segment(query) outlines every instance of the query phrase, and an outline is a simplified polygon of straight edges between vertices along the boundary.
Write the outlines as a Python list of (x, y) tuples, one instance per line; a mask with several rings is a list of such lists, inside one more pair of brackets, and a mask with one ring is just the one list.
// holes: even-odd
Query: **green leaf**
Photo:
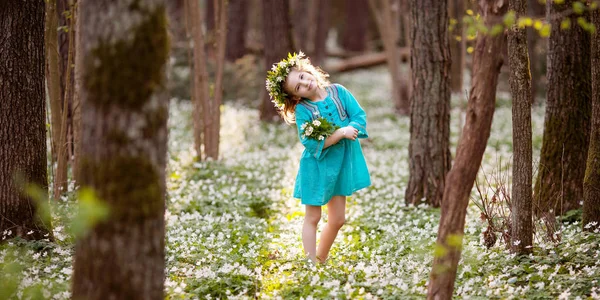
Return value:
[(491, 29), (490, 34), (491, 36), (495, 36), (502, 33), (504, 30), (504, 26), (500, 24), (495, 24)]
[(70, 225), (70, 231), (75, 237), (80, 238), (86, 235), (97, 223), (107, 219), (109, 215), (109, 209), (108, 205), (99, 199), (93, 189), (84, 187), (79, 190), (78, 195), (78, 212), (74, 217)]
[(577, 1), (573, 3), (573, 8), (574, 12), (578, 14), (582, 14), (585, 10), (585, 5), (581, 2)]
[(515, 24), (516, 18), (516, 13), (512, 10), (510, 10), (504, 17), (503, 22), (507, 28)]
[(562, 20), (561, 23), (560, 27), (562, 30), (569, 29), (571, 25), (571, 20), (567, 18), (567, 19)]

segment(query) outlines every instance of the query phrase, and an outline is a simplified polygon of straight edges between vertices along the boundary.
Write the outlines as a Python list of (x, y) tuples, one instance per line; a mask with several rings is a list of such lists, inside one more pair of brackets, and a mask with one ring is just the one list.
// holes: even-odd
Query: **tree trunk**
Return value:
[[(428, 289), (428, 299), (451, 299), (452, 297), (458, 262), (460, 258), (464, 229), (466, 210), (473, 185), (489, 137), (494, 110), (496, 90), (500, 70), (502, 63), (502, 49), (505, 37), (501, 35), (492, 36), (480, 34), (477, 39), (473, 60), (474, 75), (468, 103), (466, 120), (462, 135), (457, 148), (457, 154), (454, 164), (447, 177), (442, 203), (441, 217), (436, 244), (437, 251), (433, 262)], [(479, 11), (487, 26), (493, 26), (497, 21), (501, 21), (507, 10), (506, 2), (502, 0), (479, 0)]]
[[(531, 118), (531, 108), (532, 102), (530, 73), (526, 29), (514, 25), (508, 32), (508, 57), (510, 69), (509, 80), (513, 102), (512, 110), (513, 132), (513, 169), (512, 173), (513, 183), (511, 201), (512, 224), (511, 243), (512, 251), (521, 255), (532, 253), (533, 226), (532, 219), (532, 139)], [(518, 18), (527, 15), (527, 0), (509, 0), (509, 9), (515, 12)]]
[[(376, 66), (387, 63), (387, 52), (375, 52), (373, 53), (366, 53), (355, 56), (342, 60), (338, 63), (327, 66), (327, 69), (331, 75), (331, 73), (351, 71), (356, 69), (365, 68)], [(410, 48), (406, 47), (397, 48), (397, 54), (401, 60), (406, 60), (407, 62), (410, 58)]]
[(1, 61), (0, 74), (0, 142), (0, 203), (0, 233), (7, 238), (18, 236), (25, 239), (43, 239), (49, 232), (50, 224), (44, 224), (36, 214), (37, 206), (34, 200), (25, 194), (25, 184), (35, 184), (45, 192), (47, 191), (47, 153), (45, 123), (46, 104), (44, 84), (45, 56), (44, 37), (45, 5), (43, 1), (25, 1), (5, 0), (0, 8), (0, 52), (3, 56)]
[[(74, 62), (74, 46), (71, 36), (74, 36), (74, 24), (71, 24), (77, 0), (57, 0), (57, 8), (56, 12), (60, 29), (58, 32), (59, 43), (58, 48), (60, 59), (60, 94), (62, 99), (66, 95), (67, 101), (67, 105), (61, 104), (62, 111), (66, 113), (67, 118), (65, 131), (66, 141), (64, 144), (66, 150), (63, 159), (69, 160), (74, 156), (73, 141), (74, 136), (73, 111), (74, 78), (73, 73), (73, 65), (69, 63), (69, 56), (71, 56), (70, 61)], [(66, 178), (68, 166), (65, 162), (58, 171), (65, 179), (61, 189), (66, 192), (67, 184)]]
[(63, 106), (62, 104), (63, 109), (61, 118), (60, 135), (56, 140), (60, 141), (57, 154), (58, 159), (54, 183), (54, 198), (59, 199), (61, 194), (68, 191), (68, 155), (71, 143), (68, 132), (69, 108), (72, 101), (72, 93), (73, 83), (72, 68), (74, 41), (74, 24), (75, 16), (71, 14), (72, 8), (68, 13), (72, 15), (69, 19), (68, 41), (67, 59), (65, 71), (65, 79), (64, 90), (61, 95)]
[[(294, 42), (294, 44), (298, 50), (302, 51), (308, 54), (311, 50), (311, 46), (309, 45), (310, 37), (309, 33), (311, 29), (309, 26), (311, 18), (309, 13), (312, 1), (313, 0), (291, 0), (291, 17), (293, 21), (291, 24)], [(264, 22), (264, 16), (263, 18), (263, 24)]]
[(62, 105), (60, 75), (59, 64), (58, 41), (57, 29), (58, 27), (58, 20), (56, 11), (57, 7), (56, 0), (51, 0), (46, 2), (45, 29), (46, 65), (46, 83), (48, 88), (51, 114), (51, 139), (52, 161), (52, 167), (53, 169), (59, 155), (57, 155), (60, 142), (61, 125)]
[(194, 145), (197, 155), (198, 160), (203, 160), (202, 150), (202, 146), (206, 138), (210, 136), (210, 132), (207, 131), (208, 128), (204, 125), (204, 120), (209, 120), (210, 116), (208, 78), (204, 37), (202, 28), (203, 20), (202, 15), (197, 0), (187, 0), (187, 13), (190, 29), (194, 44), (193, 59), (193, 80), (191, 98), (192, 96), (193, 110), (192, 115), (193, 121)]
[(72, 169), (73, 178), (77, 185), (79, 185), (81, 177), (79, 173), (80, 168), (81, 146), (82, 137), (81, 134), (81, 107), (80, 94), (83, 70), (82, 69), (83, 61), (81, 60), (80, 49), (81, 38), (80, 37), (80, 23), (78, 19), (79, 14), (78, 12), (79, 8), (77, 4), (75, 6), (74, 20), (75, 26), (74, 38), (73, 57), (74, 64), (73, 73), (74, 82), (73, 101), (73, 143), (74, 145)]
[(450, 80), (449, 76), (451, 67), (448, 31), (448, 11), (445, 1), (427, 0), (418, 0), (411, 3), (411, 16), (413, 27), (411, 53), (411, 64), (413, 84), (410, 113), (411, 119), (410, 125), (409, 164), (410, 175), (405, 197), (406, 203), (417, 205), (423, 202), (434, 207), (439, 207), (442, 201), (445, 184), (445, 178), (451, 167), (451, 155), (449, 147), (450, 97)]
[(364, 52), (366, 49), (368, 22), (369, 18), (368, 11), (368, 5), (367, 0), (357, 0), (345, 3), (344, 20), (342, 35), (342, 46), (345, 50), (355, 52)]
[(77, 241), (74, 262), (73, 299), (164, 299), (164, 251), (165, 229), (164, 219), (166, 186), (165, 177), (167, 138), (168, 98), (166, 94), (166, 69), (169, 52), (165, 1), (155, 0), (119, 1), (97, 0), (80, 3), (81, 37), (80, 54), (83, 58), (81, 94), (83, 130), (81, 172), (83, 185), (93, 188), (101, 201), (109, 207), (110, 213), (108, 219), (96, 225), (90, 233)]
[(228, 26), (226, 54), (227, 61), (234, 61), (242, 57), (246, 54), (246, 47), (245, 43), (246, 39), (246, 32), (248, 16), (248, 0), (229, 0), (228, 19)]
[[(291, 33), (291, 26), (289, 16), (289, 4), (288, 0), (263, 0), (263, 12), (264, 44), (269, 46), (264, 48), (265, 64), (265, 72), (271, 69), (272, 65), (287, 57), (287, 54), (294, 51)], [(264, 93), (260, 110), (260, 119), (263, 121), (273, 121), (279, 118), (275, 107), (269, 97), (268, 93)]]
[[(600, 226), (600, 130), (600, 35), (598, 31), (600, 28), (600, 11), (596, 9), (591, 12), (591, 17), (592, 23), (596, 26), (596, 30), (592, 35), (591, 55), (592, 106), (592, 121), (589, 150), (587, 160), (587, 164), (583, 192), (584, 197), (582, 223), (584, 230), (592, 231)], [(592, 222), (596, 222), (596, 227), (589, 226), (585, 226)]]
[(317, 0), (318, 6), (316, 20), (316, 26), (312, 52), (311, 61), (314, 65), (319, 66), (323, 64), (326, 57), (326, 43), (329, 30), (330, 26), (331, 12), (331, 0)]
[[(580, 202), (583, 197), (583, 182), (588, 149), (591, 113), (590, 50), (590, 34), (577, 24), (577, 16), (568, 16), (573, 24), (568, 30), (559, 29), (562, 18), (553, 18), (551, 23), (552, 29), (548, 42), (548, 82), (547, 101), (544, 128), (543, 142), (541, 151), (538, 175), (535, 186), (534, 201), (534, 209), (537, 214), (550, 211), (557, 215), (581, 207)], [(549, 16), (555, 16), (572, 7), (574, 0), (568, 0), (561, 4), (556, 4), (552, 1), (547, 1), (547, 12)]]
[(205, 140), (205, 148), (207, 157), (217, 160), (219, 155), (220, 131), (220, 107), (222, 103), (223, 91), (223, 78), (225, 58), (225, 50), (227, 38), (227, 20), (228, 0), (215, 0), (217, 20), (216, 24), (218, 27), (215, 32), (216, 44), (216, 61), (215, 88), (210, 107), (210, 123), (204, 125), (211, 131), (209, 140)]
[(465, 9), (464, 2), (466, 0), (448, 0), (450, 18), (456, 20), (453, 30), (450, 33), (451, 65), (451, 91), (455, 93), (462, 93), (463, 79), (463, 75), (465, 64), (465, 37), (463, 29), (462, 21)]
[(406, 93), (402, 91), (401, 77), (399, 68), (400, 64), (399, 58), (396, 52), (396, 41), (398, 36), (398, 32), (395, 23), (392, 19), (392, 14), (390, 0), (384, 0), (380, 1), (381, 5), (381, 9), (379, 9), (376, 3), (376, 0), (369, 0), (370, 9), (376, 22), (381, 37), (383, 41), (385, 50), (387, 55), (387, 61), (389, 68), (390, 75), (392, 79), (392, 96), (396, 110), (400, 115), (408, 115), (410, 108), (410, 100)]

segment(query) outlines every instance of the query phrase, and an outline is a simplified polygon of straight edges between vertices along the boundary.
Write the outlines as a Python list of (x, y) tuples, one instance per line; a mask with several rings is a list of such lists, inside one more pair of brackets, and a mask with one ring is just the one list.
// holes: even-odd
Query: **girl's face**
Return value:
[(284, 84), (284, 88), (286, 92), (294, 98), (299, 98), (298, 101), (302, 98), (306, 98), (310, 99), (314, 97), (312, 96), (318, 95), (318, 87), (316, 79), (312, 74), (308, 72), (295, 69), (292, 69), (288, 75), (286, 80)]

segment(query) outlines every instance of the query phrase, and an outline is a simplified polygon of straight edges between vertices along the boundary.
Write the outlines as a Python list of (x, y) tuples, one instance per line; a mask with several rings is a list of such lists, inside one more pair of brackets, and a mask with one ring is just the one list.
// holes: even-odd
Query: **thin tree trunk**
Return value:
[(391, 8), (389, 0), (383, 0), (380, 2), (382, 6), (380, 10), (377, 6), (376, 0), (369, 0), (369, 5), (375, 20), (382, 39), (384, 43), (384, 47), (387, 54), (388, 63), (391, 79), (392, 77), (392, 96), (397, 112), (402, 115), (408, 115), (410, 108), (410, 98), (401, 96), (406, 94), (401, 91), (401, 80), (399, 68), (400, 65), (399, 58), (396, 52), (396, 41), (398, 34), (391, 16)]
[[(55, 199), (59, 199), (61, 194), (68, 191), (68, 155), (70, 146), (70, 142), (68, 140), (67, 129), (68, 125), (67, 124), (69, 112), (69, 101), (72, 94), (71, 90), (73, 85), (72, 74), (72, 67), (74, 39), (74, 30), (69, 30), (69, 36), (67, 65), (65, 79), (65, 89), (62, 97), (63, 109), (61, 119), (61, 129), (60, 136), (58, 139), (60, 142), (58, 146), (58, 159), (57, 168), (55, 174), (54, 191), (53, 195)], [(73, 14), (70, 19), (69, 28), (73, 29), (75, 17)]]
[(223, 91), (223, 77), (225, 58), (225, 52), (227, 37), (227, 22), (228, 0), (215, 0), (216, 15), (218, 16), (216, 34), (216, 64), (215, 85), (214, 94), (212, 98), (211, 111), (211, 126), (209, 128), (211, 131), (210, 144), (205, 145), (206, 153), (207, 157), (217, 160), (219, 156), (220, 128), (220, 107), (222, 103)]
[(93, 188), (101, 201), (109, 207), (110, 214), (107, 220), (95, 225), (88, 234), (76, 242), (72, 294), (74, 299), (164, 299), (165, 241), (165, 226), (164, 219), (166, 186), (165, 179), (167, 140), (168, 99), (165, 88), (169, 51), (165, 2), (157, 0), (137, 0), (134, 5), (127, 1), (97, 0), (80, 2), (81, 53), (84, 62), (81, 89), (83, 131), (81, 172), (83, 185)]
[[(583, 193), (584, 197), (582, 223), (584, 230), (592, 231), (600, 226), (600, 35), (598, 31), (600, 28), (600, 11), (596, 9), (591, 12), (591, 19), (597, 30), (592, 34), (591, 57), (592, 61), (591, 65), (592, 95), (592, 126), (585, 178), (584, 179), (584, 189)], [(596, 226), (587, 226), (588, 224), (596, 221)]]
[[(465, 124), (461, 138), (457, 147), (457, 155), (453, 166), (448, 174), (442, 202), (441, 217), (436, 244), (439, 250), (434, 258), (428, 289), (427, 299), (448, 299), (452, 298), (458, 262), (460, 258), (464, 229), (466, 210), (475, 178), (481, 163), (484, 151), (489, 137), (494, 110), (496, 90), (502, 59), (501, 53), (505, 38), (503, 35), (478, 35), (473, 61), (474, 75), (469, 99)], [(506, 2), (502, 0), (479, 0), (479, 11), (487, 26), (494, 26), (495, 20), (500, 21), (507, 10)]]
[[(310, 53), (312, 46), (309, 45), (310, 37), (310, 31), (311, 29), (309, 25), (311, 18), (309, 14), (310, 9), (312, 0), (288, 0), (291, 1), (292, 12), (291, 17), (293, 21), (291, 23), (294, 41), (294, 45), (296, 45), (297, 49), (306, 53)], [(263, 21), (264, 23), (264, 16)]]
[(202, 144), (209, 140), (211, 132), (208, 127), (208, 121), (211, 120), (210, 111), (208, 80), (208, 76), (204, 36), (202, 28), (203, 20), (202, 15), (197, 0), (187, 0), (188, 12), (188, 16), (191, 27), (191, 33), (194, 42), (193, 65), (193, 89), (192, 93), (193, 111), (192, 116), (193, 120), (195, 149), (199, 160), (203, 160), (202, 149)]
[(49, 0), (46, 4), (45, 26), (46, 66), (46, 83), (48, 88), (51, 114), (51, 133), (52, 167), (53, 169), (57, 160), (58, 146), (60, 142), (62, 106), (62, 98), (60, 94), (61, 87), (59, 65), (58, 40), (57, 27), (58, 29), (58, 21), (56, 11), (56, 0)]
[(451, 69), (451, 89), (453, 93), (462, 93), (463, 80), (463, 76), (465, 65), (465, 55), (466, 51), (465, 46), (465, 37), (463, 29), (462, 20), (465, 11), (464, 0), (449, 0), (449, 7), (450, 17), (456, 20), (453, 31), (450, 34), (451, 62), (452, 60)]
[(83, 70), (82, 69), (83, 61), (81, 60), (80, 49), (81, 38), (80, 37), (80, 23), (77, 18), (79, 9), (78, 4), (75, 4), (74, 13), (75, 19), (73, 20), (75, 29), (74, 36), (73, 56), (74, 65), (73, 70), (74, 85), (73, 98), (73, 141), (74, 145), (72, 169), (73, 178), (77, 185), (79, 185), (81, 178), (79, 171), (80, 170), (81, 144), (82, 139), (81, 134), (81, 109), (80, 94)]
[(351, 2), (345, 1), (345, 7), (344, 18), (345, 20), (342, 35), (342, 46), (345, 50), (355, 52), (362, 52), (366, 50), (368, 22), (368, 5), (367, 0), (355, 0)]
[[(541, 151), (538, 175), (535, 186), (534, 199), (534, 210), (536, 214), (551, 212), (552, 214), (561, 215), (570, 210), (581, 208), (580, 202), (583, 197), (583, 183), (589, 140), (591, 115), (590, 46), (590, 33), (586, 31), (580, 26), (576, 25), (579, 15), (570, 15), (572, 27), (566, 30), (560, 29), (561, 18), (551, 18), (551, 34), (548, 41), (548, 86), (546, 111), (544, 125), (543, 143)], [(567, 0), (562, 4), (556, 4), (552, 1), (547, 1), (547, 14), (551, 17), (571, 8), (575, 0)]]
[[(60, 60), (60, 91), (61, 99), (67, 90), (67, 105), (65, 106), (61, 102), (62, 110), (67, 112), (66, 133), (67, 139), (66, 148), (68, 161), (73, 155), (73, 140), (74, 136), (73, 129), (73, 102), (74, 86), (73, 66), (69, 64), (69, 56), (73, 55), (74, 48), (69, 45), (74, 45), (70, 38), (74, 32), (74, 27), (71, 23), (74, 16), (74, 8), (77, 2), (76, 0), (57, 0), (57, 8), (56, 12), (60, 29), (58, 32), (58, 48)], [(66, 185), (62, 187), (66, 192)], [(67, 72), (71, 72), (70, 76), (67, 75)], [(74, 61), (72, 56), (70, 61)], [(71, 78), (67, 81), (67, 77)]]
[(34, 200), (25, 194), (25, 184), (35, 184), (46, 193), (48, 187), (47, 180), (47, 154), (45, 120), (46, 113), (44, 81), (45, 65), (44, 27), (45, 21), (45, 2), (39, 1), (4, 0), (0, 8), (0, 51), (2, 55), (0, 71), (0, 142), (0, 201), (0, 234), (7, 239), (17, 236), (26, 239), (44, 239), (51, 233), (50, 224), (44, 224), (37, 214), (37, 206)]
[(448, 10), (444, 1), (428, 0), (418, 0), (411, 3), (411, 16), (413, 27), (411, 53), (411, 64), (413, 83), (413, 91), (411, 101), (411, 115), (410, 129), (411, 135), (409, 147), (409, 165), (410, 175), (405, 196), (406, 203), (417, 205), (423, 202), (435, 207), (439, 207), (442, 201), (445, 184), (445, 178), (451, 167), (451, 155), (449, 146), (450, 120), (450, 80), (449, 76), (451, 67), (448, 31)]
[[(290, 18), (289, 17), (289, 0), (263, 0), (263, 10), (264, 44), (269, 46), (264, 48), (265, 64), (265, 72), (271, 69), (272, 64), (276, 63), (287, 57), (287, 54), (293, 52), (294, 48), (292, 42)], [(275, 107), (269, 97), (268, 93), (264, 93), (261, 104), (260, 113), (260, 119), (263, 121), (273, 121), (278, 119), (278, 115)]]
[(230, 0), (228, 6), (228, 26), (226, 54), (227, 61), (234, 61), (242, 57), (247, 53), (245, 44), (248, 15), (248, 0)]
[[(531, 111), (532, 100), (531, 89), (531, 80), (529, 64), (526, 29), (514, 25), (508, 32), (508, 56), (510, 69), (509, 80), (513, 102), (512, 112), (513, 128), (513, 169), (512, 173), (513, 183), (511, 200), (512, 224), (511, 243), (512, 251), (521, 255), (532, 253), (533, 228), (532, 215), (532, 144)], [(518, 18), (527, 15), (527, 0), (509, 0), (509, 9), (515, 12)]]

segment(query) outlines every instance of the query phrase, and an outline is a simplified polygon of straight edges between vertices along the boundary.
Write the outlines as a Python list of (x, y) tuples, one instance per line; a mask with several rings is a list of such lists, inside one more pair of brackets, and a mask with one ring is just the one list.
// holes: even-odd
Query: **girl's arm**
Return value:
[(366, 138), (368, 137), (366, 113), (352, 94), (343, 85), (336, 84), (339, 93), (344, 102), (347, 113), (350, 120), (349, 126), (355, 127), (358, 131), (358, 138)]
[(358, 134), (358, 130), (352, 127), (353, 126), (348, 126), (346, 127), (337, 129), (334, 133), (325, 139), (325, 142), (323, 148), (327, 148), (337, 143), (341, 140), (345, 138), (352, 140), (355, 140), (354, 135)]

